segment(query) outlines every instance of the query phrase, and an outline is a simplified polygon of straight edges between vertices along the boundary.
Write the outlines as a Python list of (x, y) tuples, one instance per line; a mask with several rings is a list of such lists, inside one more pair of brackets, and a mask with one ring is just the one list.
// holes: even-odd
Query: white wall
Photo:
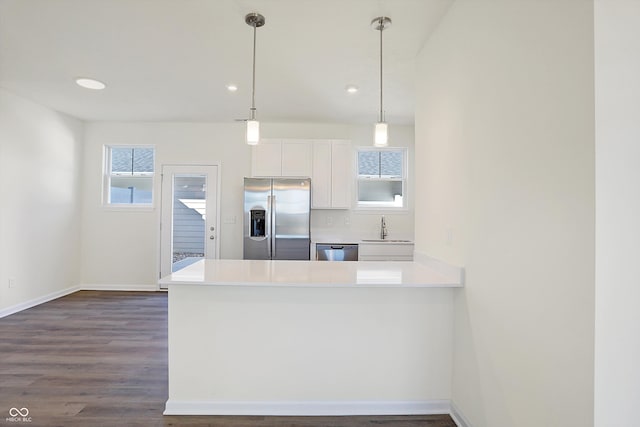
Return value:
[[(1, 89), (0, 90), (0, 310), (30, 302), (47, 295), (59, 293), (78, 284), (80, 265), (80, 192), (79, 185), (83, 127), (81, 122)], [(8, 288), (9, 278), (15, 278), (16, 287)]]
[[(94, 122), (87, 124), (86, 136), (82, 244), (83, 255), (82, 284), (87, 285), (155, 285), (158, 279), (159, 245), (160, 174), (162, 164), (202, 164), (221, 163), (221, 218), (236, 216), (236, 224), (223, 226), (219, 234), (221, 245), (221, 258), (232, 258), (242, 255), (234, 241), (241, 241), (241, 218), (236, 207), (242, 204), (242, 178), (250, 169), (250, 149), (242, 140), (242, 124), (168, 123), (128, 123)], [(110, 144), (153, 144), (156, 148), (156, 177), (154, 181), (154, 210), (128, 211), (124, 209), (105, 209), (102, 205), (103, 146)]]
[(638, 425), (637, 406), (640, 401), (640, 371), (637, 366), (640, 359), (640, 334), (638, 334), (640, 294), (640, 265), (638, 261), (640, 252), (640, 169), (637, 164), (640, 157), (640, 26), (640, 3), (636, 1), (596, 0), (595, 8), (596, 174), (596, 297), (595, 374), (595, 427)]
[(593, 425), (594, 287), (594, 172), (593, 5), (587, 1), (460, 1), (455, 2), (419, 56), (416, 125), (416, 164), (425, 165), (416, 171), (416, 180), (422, 190), (417, 195), (416, 208), (427, 220), (416, 222), (416, 250), (466, 268), (466, 286), (456, 297), (452, 401), (473, 427), (584, 426)]
[[(240, 123), (128, 123), (95, 122), (86, 124), (86, 136), (82, 241), (83, 263), (81, 282), (85, 285), (155, 285), (158, 278), (159, 236), (159, 171), (155, 181), (155, 209), (131, 212), (103, 208), (101, 199), (102, 153), (104, 144), (152, 144), (156, 146), (156, 169), (163, 164), (201, 164), (209, 162), (221, 162), (221, 228), (220, 232), (221, 258), (242, 258), (242, 220), (243, 176), (250, 176), (251, 150), (244, 142), (244, 125)], [(350, 139), (353, 145), (371, 145), (373, 127), (330, 124), (261, 123), (262, 137), (267, 138)], [(373, 232), (379, 220), (379, 215), (361, 214), (333, 211), (312, 211), (312, 228), (323, 227), (332, 232), (354, 231), (359, 232)], [(403, 235), (413, 235), (413, 210), (390, 217), (388, 223), (391, 231)], [(395, 144), (409, 147), (410, 155), (413, 151), (413, 126), (396, 126), (390, 132)], [(332, 228), (325, 225), (328, 214), (335, 218)], [(344, 217), (349, 217), (350, 225), (345, 225)], [(228, 224), (230, 218), (235, 218), (235, 224)]]

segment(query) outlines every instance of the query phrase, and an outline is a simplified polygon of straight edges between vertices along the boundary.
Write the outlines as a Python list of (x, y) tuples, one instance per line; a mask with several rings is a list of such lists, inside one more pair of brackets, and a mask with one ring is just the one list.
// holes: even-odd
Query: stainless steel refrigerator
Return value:
[(310, 260), (310, 179), (282, 178), (244, 178), (244, 242), (243, 247), (244, 259), (303, 260)]

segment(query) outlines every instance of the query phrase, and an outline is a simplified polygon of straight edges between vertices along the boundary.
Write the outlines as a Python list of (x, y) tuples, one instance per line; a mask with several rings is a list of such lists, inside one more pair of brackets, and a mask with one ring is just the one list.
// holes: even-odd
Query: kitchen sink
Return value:
[(397, 239), (362, 239), (362, 242), (373, 242), (380, 243), (384, 242), (395, 243), (412, 243), (412, 241), (411, 240)]

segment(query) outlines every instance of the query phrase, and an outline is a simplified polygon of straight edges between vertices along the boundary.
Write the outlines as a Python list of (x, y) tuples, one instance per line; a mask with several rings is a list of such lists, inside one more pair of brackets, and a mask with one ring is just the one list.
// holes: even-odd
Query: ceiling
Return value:
[[(384, 34), (384, 106), (389, 124), (412, 124), (414, 112), (415, 57), (454, 0), (54, 0), (0, 0), (0, 86), (14, 93), (84, 120), (147, 121), (197, 121), (228, 122), (248, 116), (251, 99), (251, 71), (253, 29), (243, 21), (248, 12), (259, 12), (266, 17), (266, 25), (257, 29), (256, 100), (257, 116), (260, 121), (368, 123), (376, 121), (379, 108), (379, 33), (370, 26), (371, 19), (382, 15), (391, 17), (393, 24)], [(79, 88), (74, 81), (76, 77), (92, 77), (108, 83), (104, 91), (95, 91)], [(344, 88), (352, 83), (361, 89), (355, 94), (348, 94)], [(234, 94), (225, 89), (228, 83), (236, 83), (239, 88)]]

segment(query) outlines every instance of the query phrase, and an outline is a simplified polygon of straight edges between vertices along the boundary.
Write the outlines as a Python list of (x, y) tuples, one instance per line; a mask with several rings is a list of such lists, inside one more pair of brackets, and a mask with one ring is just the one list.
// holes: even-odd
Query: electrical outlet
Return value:
[(16, 286), (16, 279), (13, 277), (12, 277), (8, 279), (8, 287), (11, 288), (15, 288)]
[(333, 224), (333, 218), (330, 216), (328, 216), (326, 220), (328, 226), (334, 225)]

